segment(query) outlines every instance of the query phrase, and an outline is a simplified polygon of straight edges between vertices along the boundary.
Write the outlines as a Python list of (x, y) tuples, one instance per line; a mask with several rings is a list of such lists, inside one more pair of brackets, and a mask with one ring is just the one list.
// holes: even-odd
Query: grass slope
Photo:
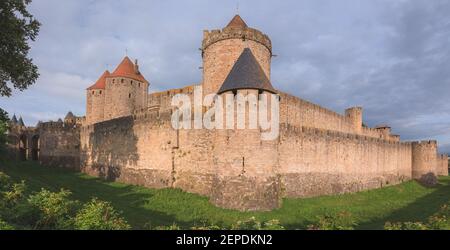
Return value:
[(92, 197), (97, 197), (103, 200), (110, 201), (116, 209), (123, 211), (123, 215), (135, 229), (143, 228), (145, 224), (149, 223), (153, 226), (178, 224), (183, 227), (196, 226), (205, 224), (230, 225), (239, 220), (244, 220), (254, 216), (261, 221), (277, 219), (288, 229), (304, 229), (307, 225), (317, 221), (317, 216), (344, 211), (350, 212), (358, 224), (357, 229), (382, 229), (385, 221), (412, 221), (423, 220), (438, 210), (441, 205), (450, 200), (450, 177), (444, 177), (440, 179), (440, 184), (434, 188), (425, 188), (413, 180), (396, 186), (350, 194), (302, 199), (284, 199), (282, 208), (269, 212), (241, 212), (223, 209), (215, 207), (208, 202), (208, 198), (193, 194), (186, 193), (177, 189), (162, 189), (158, 190), (112, 182), (107, 182), (84, 174), (61, 169), (43, 167), (31, 162), (14, 163), (8, 162), (0, 162), (0, 170), (17, 180), (25, 180), (30, 192), (38, 191), (42, 188), (46, 188), (52, 191), (58, 191), (61, 187), (73, 191), (73, 198), (83, 201), (87, 201)]

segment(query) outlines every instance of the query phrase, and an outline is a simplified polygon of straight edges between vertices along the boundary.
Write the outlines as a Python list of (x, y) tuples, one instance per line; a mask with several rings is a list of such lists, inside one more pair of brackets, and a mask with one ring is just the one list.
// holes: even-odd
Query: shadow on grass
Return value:
[(376, 219), (365, 223), (363, 223), (357, 226), (356, 229), (383, 229), (385, 222), (404, 222), (409, 221), (413, 222), (420, 221), (426, 221), (428, 217), (432, 215), (438, 211), (442, 205), (450, 201), (450, 197), (448, 195), (450, 192), (450, 179), (441, 179), (438, 185), (434, 187), (435, 191), (418, 199), (412, 203), (400, 209), (396, 210), (392, 213), (385, 217)]
[(181, 226), (185, 226), (186, 222), (178, 222), (175, 217), (158, 211), (154, 211), (144, 207), (145, 204), (149, 202), (155, 191), (145, 189), (141, 189), (136, 186), (104, 181), (98, 178), (91, 177), (74, 171), (56, 168), (44, 167), (32, 162), (23, 162), (19, 163), (11, 162), (0, 162), (0, 171), (2, 171), (16, 181), (24, 180), (27, 186), (27, 193), (37, 192), (44, 188), (53, 191), (58, 191), (63, 188), (72, 191), (72, 199), (76, 199), (81, 201), (86, 202), (95, 197), (105, 201), (109, 201), (116, 209), (122, 211), (125, 219), (132, 225), (133, 229), (145, 229), (144, 225), (148, 223), (153, 227), (163, 225), (171, 225), (174, 223)]

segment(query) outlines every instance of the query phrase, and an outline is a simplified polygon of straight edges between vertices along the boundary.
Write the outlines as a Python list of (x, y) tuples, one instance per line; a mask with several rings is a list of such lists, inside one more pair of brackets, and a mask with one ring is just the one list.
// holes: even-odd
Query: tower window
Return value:
[(121, 83), (124, 83), (124, 79), (121, 79)]
[(131, 98), (131, 93), (129, 93), (129, 98)]
[(115, 79), (114, 80), (113, 78), (112, 83), (115, 83)]
[(92, 91), (92, 94), (96, 93), (94, 92), (96, 91)]
[(102, 91), (100, 89), (99, 94), (102, 94)]
[(131, 80), (130, 84), (131, 82), (131, 85), (133, 85), (133, 81)]
[(140, 87), (140, 82), (138, 82), (138, 87)]

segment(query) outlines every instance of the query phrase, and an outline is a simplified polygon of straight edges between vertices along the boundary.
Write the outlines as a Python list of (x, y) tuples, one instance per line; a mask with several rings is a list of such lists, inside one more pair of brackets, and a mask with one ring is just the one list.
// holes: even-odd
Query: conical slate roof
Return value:
[(97, 89), (105, 89), (106, 81), (106, 77), (110, 75), (110, 73), (107, 69), (101, 76), (95, 83), (95, 84), (89, 87), (88, 90)]
[(18, 121), (15, 115), (15, 113), (11, 119), (11, 121), (13, 124), (17, 124)]
[(246, 23), (244, 21), (239, 15), (235, 15), (233, 18), (226, 27), (229, 28), (244, 28), (248, 27)]
[(21, 126), (25, 126), (25, 125), (21, 116), (18, 121), (18, 125)]
[(147, 82), (147, 81), (139, 71), (137, 65), (136, 65), (126, 56), (122, 61), (117, 67), (113, 73), (108, 76), (109, 77), (125, 77), (129, 78), (143, 82)]
[(65, 119), (74, 119), (75, 117), (71, 111), (69, 111), (65, 117)]
[(276, 93), (276, 92), (260, 65), (249, 48), (245, 48), (244, 50), (234, 65), (218, 92), (218, 95), (227, 91), (241, 89), (253, 89), (264, 90), (272, 93)]

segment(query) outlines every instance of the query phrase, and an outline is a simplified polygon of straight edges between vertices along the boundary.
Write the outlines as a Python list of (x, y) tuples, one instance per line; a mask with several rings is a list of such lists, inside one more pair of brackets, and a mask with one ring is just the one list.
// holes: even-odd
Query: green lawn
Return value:
[(317, 221), (317, 216), (344, 211), (350, 212), (358, 224), (357, 229), (382, 229), (385, 221), (414, 221), (423, 220), (437, 211), (442, 204), (448, 202), (450, 198), (450, 177), (440, 178), (440, 184), (434, 188), (426, 188), (413, 181), (396, 186), (350, 194), (303, 199), (284, 199), (282, 208), (269, 212), (240, 212), (222, 209), (215, 207), (208, 202), (208, 198), (174, 189), (166, 189), (158, 190), (112, 182), (108, 182), (80, 173), (59, 169), (43, 167), (31, 162), (15, 163), (0, 162), (0, 170), (17, 180), (25, 180), (30, 192), (38, 191), (43, 187), (57, 192), (61, 187), (73, 191), (73, 198), (83, 201), (87, 201), (92, 197), (97, 197), (103, 200), (110, 201), (116, 209), (123, 211), (123, 215), (132, 226), (137, 229), (142, 228), (147, 222), (155, 226), (176, 224), (184, 227), (197, 226), (205, 224), (229, 225), (239, 220), (244, 220), (254, 216), (261, 221), (277, 219), (288, 229), (304, 229), (307, 225)]

